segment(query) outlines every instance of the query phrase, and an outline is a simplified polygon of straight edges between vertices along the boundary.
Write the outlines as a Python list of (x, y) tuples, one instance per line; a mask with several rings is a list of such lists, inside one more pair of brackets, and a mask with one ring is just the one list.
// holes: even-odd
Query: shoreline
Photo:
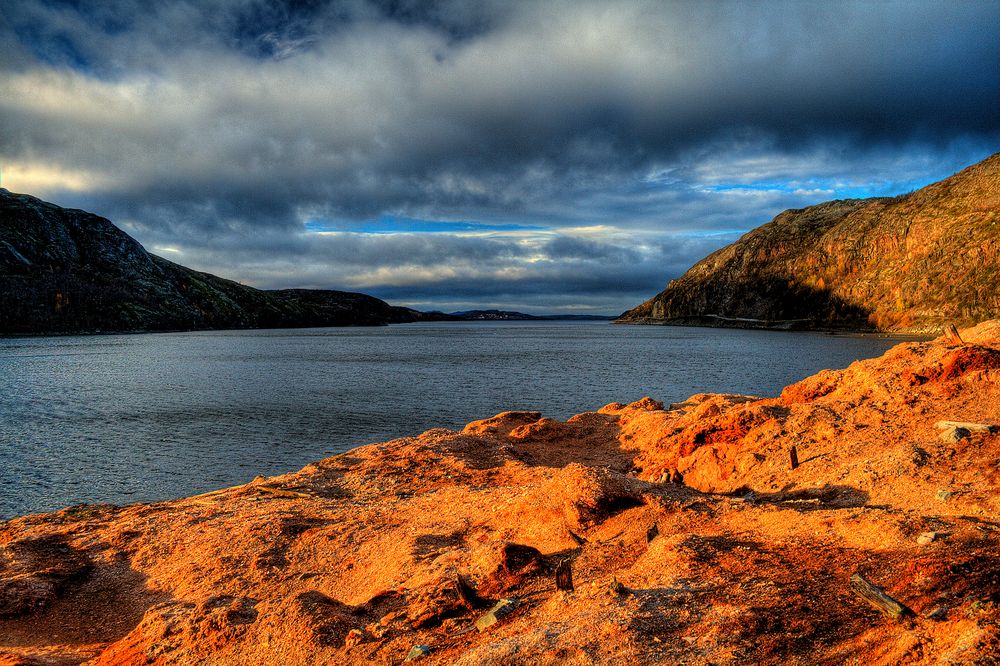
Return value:
[[(730, 325), (705, 321), (697, 321), (709, 317), (712, 321), (716, 321), (715, 315), (695, 318), (684, 318), (662, 319), (645, 318), (632, 320), (618, 319), (609, 322), (616, 325), (655, 326), (672, 326), (690, 328), (700, 328), (810, 333), (820, 333), (824, 334), (926, 340), (932, 339), (940, 335), (945, 325), (924, 327), (919, 329), (887, 330), (855, 327), (825, 327), (821, 326), (807, 327), (790, 327), (766, 324), (766, 320), (757, 320), (741, 318), (718, 318), (726, 321), (737, 322)], [(812, 320), (786, 320), (797, 322)], [(752, 325), (756, 321), (765, 325)], [(747, 325), (738, 325), (743, 322)]]
[(0, 339), (60, 337), (81, 337), (119, 335), (134, 335), (180, 333), (270, 331), (288, 330), (293, 331), (312, 329), (344, 329), (367, 328), (379, 329), (398, 325), (479, 323), (568, 322), (578, 323), (607, 324), (615, 323), (611, 318), (603, 319), (563, 318), (539, 316), (532, 318), (514, 319), (433, 319), (365, 324), (348, 324), (325, 326), (314, 326), (310, 325), (271, 327), (163, 329), (106, 331), (46, 332), (24, 333), (0, 333)]
[[(124, 503), (171, 499), (248, 481), (256, 474), (277, 475), (352, 447), (418, 433), (433, 427), (460, 428), (473, 419), (511, 409), (538, 410), (559, 420), (600, 407), (612, 397), (625, 403), (650, 394), (665, 402), (679, 402), (700, 391), (776, 396), (784, 386), (826, 367), (843, 368), (856, 359), (881, 355), (894, 341), (795, 334), (779, 337), (750, 332), (695, 329), (609, 329), (602, 323), (473, 323), (444, 326), (434, 324), (378, 329), (323, 329), (165, 334), (149, 336), (45, 338), (2, 341), (6, 394), (0, 406), (10, 417), (5, 424), (8, 479), (24, 479), (0, 489), (0, 516), (5, 518), (87, 502)], [(257, 390), (249, 391), (239, 383), (215, 386), (218, 377), (249, 377)], [(308, 400), (309, 393), (342, 395), (333, 408)], [(747, 369), (733, 374), (717, 361), (724, 355)], [(465, 385), (468, 396), (455, 396), (453, 385)], [(75, 369), (71, 375), (61, 375), (68, 363)], [(482, 357), (487, 345), (499, 353)], [(163, 381), (174, 390), (163, 395)]]
[[(120, 506), (84, 506), (0, 521), (0, 663), (137, 663), (362, 663), (403, 660), (415, 646), (428, 646), (427, 663), (658, 663), (809, 662), (868, 657), (894, 662), (938, 659), (965, 662), (990, 654), (1000, 635), (1000, 474), (991, 466), (1000, 455), (1000, 432), (940, 431), (940, 421), (1000, 424), (1000, 321), (963, 331), (964, 346), (937, 340), (900, 343), (880, 357), (809, 377), (770, 399), (701, 393), (667, 407), (649, 398), (555, 421), (535, 412), (506, 412), (453, 431), (440, 429), (350, 450), (289, 473), (178, 500)], [(911, 611), (905, 624), (886, 618), (850, 592), (849, 579), (858, 571)], [(507, 599), (516, 601), (480, 632), (474, 626)], [(569, 569), (574, 590), (556, 590), (556, 572)]]

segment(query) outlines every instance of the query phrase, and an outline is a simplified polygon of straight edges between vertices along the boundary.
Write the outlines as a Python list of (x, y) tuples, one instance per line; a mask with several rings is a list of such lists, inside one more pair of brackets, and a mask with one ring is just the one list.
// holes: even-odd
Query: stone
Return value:
[(408, 653), (405, 659), (406, 662), (415, 661), (429, 655), (432, 650), (431, 646), (423, 645), (414, 645)]
[(472, 610), (474, 599), (470, 597), (471, 590), (458, 575), (443, 575), (412, 591), (406, 596), (407, 606), (406, 613), (410, 626), (415, 629), (438, 625), (445, 619)]
[(476, 594), (494, 598), (503, 596), (509, 591), (523, 584), (527, 579), (540, 573), (543, 569), (544, 558), (541, 552), (534, 547), (505, 541), (494, 541), (473, 550), (469, 556), (469, 570), (473, 577)]
[(646, 530), (646, 539), (647, 543), (652, 542), (659, 534), (659, 530), (657, 524), (654, 524)]
[(927, 545), (933, 542), (938, 538), (938, 533), (932, 531), (930, 532), (921, 533), (916, 540), (919, 545)]
[(606, 519), (611, 515), (632, 506), (637, 506), (643, 504), (641, 483), (634, 478), (605, 468), (598, 468), (586, 466), (579, 463), (571, 463), (558, 471), (546, 490), (553, 496), (562, 498), (563, 511), (568, 525), (571, 529), (585, 529)]
[(936, 606), (924, 615), (925, 618), (935, 621), (940, 621), (946, 619), (948, 610), (948, 608), (944, 606)]
[(944, 489), (939, 489), (934, 497), (940, 501), (948, 501), (953, 495), (952, 491)]
[(345, 647), (349, 649), (354, 647), (362, 642), (364, 634), (360, 629), (351, 629), (347, 634), (344, 641)]

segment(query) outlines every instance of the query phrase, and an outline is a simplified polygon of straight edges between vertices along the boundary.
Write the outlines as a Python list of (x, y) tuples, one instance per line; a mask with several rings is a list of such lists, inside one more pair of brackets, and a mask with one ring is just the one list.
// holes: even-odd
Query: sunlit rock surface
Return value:
[[(647, 399), (557, 421), (533, 412), (510, 412), (468, 425), (462, 432), (442, 430), (359, 448), (287, 474), (191, 498), (121, 507), (85, 506), (0, 523), (0, 664), (300, 664), (399, 663), (412, 651), (428, 663), (488, 664), (989, 663), (1000, 648), (1000, 432), (966, 427), (959, 440), (942, 440), (939, 421), (1000, 424), (1000, 321), (961, 331), (964, 345), (947, 339), (899, 344), (880, 358), (817, 374), (769, 398), (701, 394), (673, 406)], [(858, 571), (913, 612), (901, 622), (885, 617), (850, 591), (849, 580)], [(568, 560), (575, 590), (556, 591), (554, 569)], [(496, 606), (510, 611), (479, 632), (474, 623)], [(800, 465), (790, 468), (793, 445)]]
[(698, 263), (658, 295), (621, 316), (621, 323), (670, 323), (741, 327), (816, 328), (910, 332), (938, 332), (944, 323), (972, 324), (1000, 314), (1000, 153), (943, 180), (904, 196), (859, 200), (838, 200), (784, 213)]

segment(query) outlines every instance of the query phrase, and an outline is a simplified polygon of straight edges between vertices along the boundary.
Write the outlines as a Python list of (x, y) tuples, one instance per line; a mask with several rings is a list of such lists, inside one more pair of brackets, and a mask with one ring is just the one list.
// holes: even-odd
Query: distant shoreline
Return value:
[(616, 325), (657, 326), (672, 326), (690, 328), (700, 328), (789, 332), (806, 332), (839, 335), (871, 337), (910, 340), (929, 340), (941, 334), (944, 325), (921, 331), (895, 331), (866, 328), (815, 326), (792, 326), (784, 324), (813, 321), (804, 319), (767, 321), (744, 318), (729, 318), (716, 315), (705, 315), (701, 317), (683, 317), (668, 319), (645, 318), (631, 320), (618, 318), (610, 322)]
[(382, 328), (390, 326), (426, 323), (496, 322), (551, 321), (601, 322), (613, 323), (614, 316), (592, 316), (526, 315), (522, 317), (492, 318), (458, 317), (449, 316), (440, 318), (430, 317), (406, 321), (375, 323), (344, 324), (327, 326), (304, 325), (296, 326), (221, 328), (194, 328), (127, 330), (56, 331), (46, 332), (0, 333), (0, 339), (50, 337), (95, 336), (102, 335), (135, 335), (165, 333), (185, 333), (223, 331), (294, 330), (315, 329), (364, 328)]

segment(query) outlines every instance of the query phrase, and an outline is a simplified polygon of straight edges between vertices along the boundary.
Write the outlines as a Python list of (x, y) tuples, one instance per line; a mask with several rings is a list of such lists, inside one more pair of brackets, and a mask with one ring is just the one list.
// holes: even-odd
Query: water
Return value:
[(473, 322), (416, 324), (374, 328), (238, 331), (132, 335), (0, 339), (0, 519), (85, 502), (125, 503), (185, 496), (297, 469), (313, 460), (366, 443), (419, 433), (431, 427), (453, 427), (509, 409), (531, 409), (559, 419), (615, 401), (628, 402), (646, 395), (671, 403), (701, 391), (776, 395), (783, 386), (822, 369), (844, 367), (856, 359), (877, 356), (896, 341), (874, 338), (696, 328), (615, 326), (600, 322)]

